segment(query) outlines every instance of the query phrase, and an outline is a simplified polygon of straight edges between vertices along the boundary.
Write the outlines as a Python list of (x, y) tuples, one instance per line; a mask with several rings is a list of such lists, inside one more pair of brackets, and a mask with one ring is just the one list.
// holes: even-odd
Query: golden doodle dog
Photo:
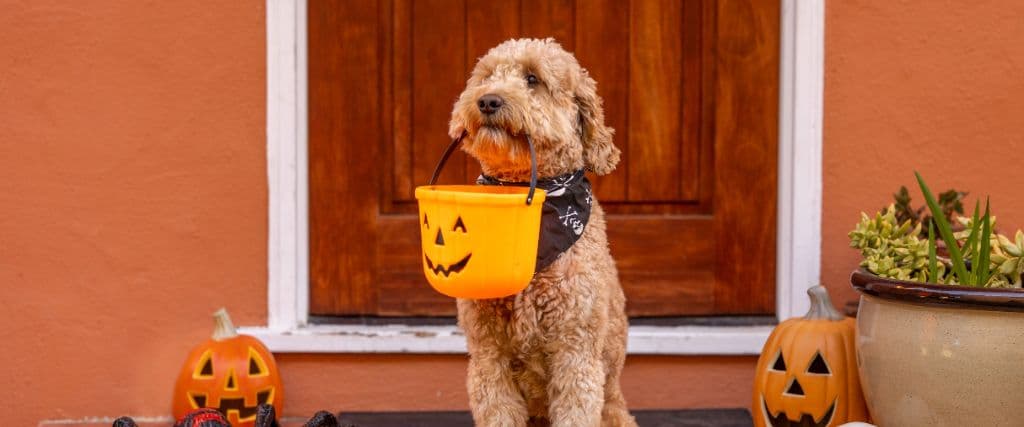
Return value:
[(530, 180), (531, 165), (527, 135), (536, 147), (538, 177), (550, 201), (569, 200), (562, 208), (543, 209), (558, 224), (542, 224), (542, 230), (555, 230), (554, 244), (547, 245), (542, 232), (540, 253), (547, 247), (557, 247), (557, 252), (546, 260), (538, 259), (538, 269), (530, 285), (519, 294), (501, 299), (457, 301), (459, 323), (466, 333), (470, 358), (467, 384), (473, 417), (477, 426), (551, 425), (560, 427), (635, 426), (620, 389), (619, 377), (624, 363), (628, 323), (624, 310), (625, 299), (607, 242), (604, 212), (591, 195), (583, 170), (602, 175), (614, 170), (621, 153), (612, 143), (613, 130), (605, 125), (602, 101), (596, 91), (596, 83), (571, 55), (552, 39), (522, 39), (503, 42), (480, 58), (453, 110), (449, 131), (453, 139), (465, 135), (461, 147), (482, 165), (481, 183), (495, 185), (519, 185)]

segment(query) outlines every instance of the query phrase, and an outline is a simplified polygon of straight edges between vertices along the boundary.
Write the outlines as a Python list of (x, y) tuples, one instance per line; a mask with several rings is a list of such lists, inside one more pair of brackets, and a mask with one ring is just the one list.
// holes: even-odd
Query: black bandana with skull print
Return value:
[[(582, 169), (573, 173), (537, 181), (537, 187), (545, 190), (547, 194), (543, 204), (535, 272), (540, 271), (555, 261), (559, 255), (568, 250), (582, 235), (589, 220), (593, 200), (590, 183)], [(482, 174), (477, 180), (477, 184), (486, 185), (517, 186), (529, 186), (529, 183), (519, 182), (506, 182)]]

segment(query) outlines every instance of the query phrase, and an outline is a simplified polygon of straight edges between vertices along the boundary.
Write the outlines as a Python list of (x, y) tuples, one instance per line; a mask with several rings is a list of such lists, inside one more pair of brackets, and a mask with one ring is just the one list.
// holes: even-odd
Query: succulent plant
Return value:
[(877, 248), (884, 245), (889, 241), (902, 238), (907, 235), (910, 230), (910, 221), (906, 221), (901, 224), (896, 220), (894, 205), (890, 204), (884, 211), (876, 214), (874, 218), (870, 218), (866, 213), (861, 212), (861, 220), (856, 226), (854, 230), (849, 233), (851, 240), (851, 246), (859, 249), (872, 248)]
[[(1021, 288), (1024, 281), (1024, 232), (1017, 230), (1013, 240), (994, 231), (995, 216), (991, 215), (988, 201), (982, 214), (980, 202), (976, 203), (973, 215), (967, 218), (956, 213), (963, 213), (962, 198), (967, 193), (950, 190), (935, 198), (920, 175), (915, 173), (931, 216), (922, 216), (924, 207), (916, 210), (911, 207), (909, 194), (904, 186), (894, 196), (895, 202), (872, 217), (862, 212), (860, 221), (849, 234), (850, 246), (860, 250), (862, 257), (861, 266), (880, 276), (903, 280), (980, 287), (1012, 287)], [(948, 254), (938, 255), (937, 247), (940, 243)]]
[(920, 207), (915, 210), (911, 205), (911, 198), (906, 186), (901, 186), (898, 192), (893, 194), (895, 213), (896, 218), (899, 223), (910, 221), (915, 224), (920, 223), (921, 217), (924, 207)]
[(901, 223), (897, 220), (895, 206), (891, 205), (883, 212), (877, 213), (873, 219), (865, 213), (861, 213), (861, 220), (850, 234), (851, 246), (860, 250), (863, 258), (861, 265), (877, 275), (903, 280), (928, 281), (929, 243), (918, 238), (920, 231), (920, 223), (911, 229), (911, 220), (906, 220)]
[[(931, 232), (933, 226), (937, 228), (948, 250), (951, 264), (951, 273), (956, 276), (955, 280), (958, 284), (970, 286), (986, 286), (992, 273), (990, 264), (992, 227), (989, 203), (987, 201), (984, 216), (979, 216), (980, 206), (980, 200), (976, 205), (973, 215), (971, 228), (966, 240), (962, 244), (955, 238), (948, 219), (943, 214), (941, 206), (934, 197), (921, 174), (914, 172), (929, 209), (933, 215), (934, 221), (928, 225)], [(965, 252), (978, 254), (973, 260), (964, 256)], [(929, 238), (929, 246), (935, 246), (934, 238)]]
[[(957, 215), (954, 220), (960, 225), (960, 231), (954, 231), (954, 237), (958, 240), (966, 240), (970, 232), (974, 225), (974, 221), (973, 217), (969, 217)], [(990, 220), (993, 230), (995, 230), (996, 216), (990, 215)]]
[[(941, 208), (942, 216), (948, 220), (952, 218), (957, 214), (964, 215), (964, 209), (962, 203), (963, 198), (967, 196), (967, 192), (958, 191), (953, 189), (951, 189), (941, 193), (940, 192), (937, 203)], [(932, 221), (932, 216), (929, 215), (922, 218), (923, 225), (926, 226)]]
[[(919, 237), (923, 239), (928, 237), (924, 234), (932, 221), (932, 216), (926, 212), (927, 206), (913, 207), (910, 194), (906, 186), (902, 186), (893, 196), (896, 221), (901, 224), (906, 221), (911, 221), (912, 226), (921, 225), (921, 233)], [(945, 217), (952, 225), (954, 230), (962, 230), (960, 223), (952, 220), (965, 212), (961, 201), (969, 193), (951, 189), (939, 194), (937, 201)]]
[(1006, 278), (1006, 286), (1019, 288), (1022, 287), (1022, 276), (1024, 276), (1024, 232), (1017, 230), (1013, 241), (1002, 235), (996, 235), (996, 241), (993, 245), (993, 253), (991, 256), (992, 263), (997, 266), (998, 272)]

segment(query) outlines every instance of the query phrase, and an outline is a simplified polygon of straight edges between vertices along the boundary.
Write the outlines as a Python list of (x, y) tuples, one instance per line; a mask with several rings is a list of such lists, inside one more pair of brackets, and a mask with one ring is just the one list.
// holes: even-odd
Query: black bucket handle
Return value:
[[(530, 183), (526, 201), (527, 206), (531, 205), (537, 183), (537, 163), (534, 145), (529, 134), (525, 135), (530, 151), (531, 167)], [(460, 144), (467, 134), (467, 132), (463, 132), (458, 138), (454, 139), (446, 149), (436, 167), (430, 180), (429, 185), (435, 185), (438, 178), (449, 157)]]

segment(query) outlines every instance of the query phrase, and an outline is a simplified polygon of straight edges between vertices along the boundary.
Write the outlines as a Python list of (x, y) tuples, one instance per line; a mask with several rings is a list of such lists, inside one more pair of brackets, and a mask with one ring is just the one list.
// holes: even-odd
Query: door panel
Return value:
[[(681, 89), (684, 85), (682, 47), (683, 39), (698, 33), (682, 27), (683, 1), (635, 1), (630, 14), (632, 31), (629, 42), (629, 59), (630, 69), (628, 107), (629, 126), (628, 141), (629, 159), (626, 170), (627, 182), (636, 184), (627, 186), (627, 200), (635, 202), (656, 201), (681, 201), (682, 167), (683, 152), (692, 153), (699, 145), (696, 139), (682, 139), (682, 118), (684, 114), (684, 97)], [(700, 97), (686, 97), (690, 104), (699, 103)], [(696, 84), (700, 79), (691, 82)]]
[(342, 4), (313, 1), (309, 4), (309, 80), (309, 125), (310, 275), (311, 313), (348, 312), (368, 313), (375, 309), (377, 302), (376, 272), (377, 212), (376, 199), (377, 189), (365, 181), (382, 176), (377, 161), (381, 154), (379, 148), (389, 135), (381, 133), (381, 111), (387, 107), (381, 101), (381, 68), (377, 39), (379, 31), (379, 8), (372, 2), (353, 1)]
[[(506, 0), (482, 2), (467, 0), (314, 1), (309, 1), (310, 225), (311, 313), (319, 315), (454, 315), (453, 301), (434, 292), (422, 276), (413, 188), (426, 183), (445, 145), (450, 110), (477, 58), (501, 41), (519, 36), (556, 37), (598, 81), (598, 93), (604, 98), (607, 123), (616, 129), (615, 142), (624, 154), (616, 172), (604, 177), (591, 177), (598, 198), (608, 213), (610, 246), (618, 264), (631, 316), (647, 316), (772, 313), (774, 302), (775, 211), (779, 1), (726, 0)], [(479, 164), (460, 153), (449, 162), (441, 179), (442, 183), (470, 183), (479, 173)]]
[(714, 130), (715, 152), (715, 240), (717, 244), (715, 270), (716, 283), (729, 284), (715, 287), (716, 309), (726, 312), (769, 312), (774, 307), (775, 271), (777, 167), (779, 36), (779, 6), (777, 2), (763, 1), (713, 1), (716, 6), (717, 41), (714, 55), (717, 74), (714, 88), (715, 106)]
[(629, 54), (630, 5), (628, 1), (616, 0), (595, 0), (587, 3), (590, 7), (580, 8), (577, 12), (578, 29), (582, 35), (577, 42), (574, 53), (578, 60), (598, 83), (598, 91), (605, 104), (605, 116), (606, 124), (616, 130), (613, 140), (621, 151), (620, 164), (616, 171), (597, 180), (591, 178), (593, 189), (598, 199), (605, 203), (615, 200), (626, 200), (627, 168), (630, 159), (628, 138), (629, 132), (628, 110), (629, 88), (624, 82), (628, 81), (630, 69)]

